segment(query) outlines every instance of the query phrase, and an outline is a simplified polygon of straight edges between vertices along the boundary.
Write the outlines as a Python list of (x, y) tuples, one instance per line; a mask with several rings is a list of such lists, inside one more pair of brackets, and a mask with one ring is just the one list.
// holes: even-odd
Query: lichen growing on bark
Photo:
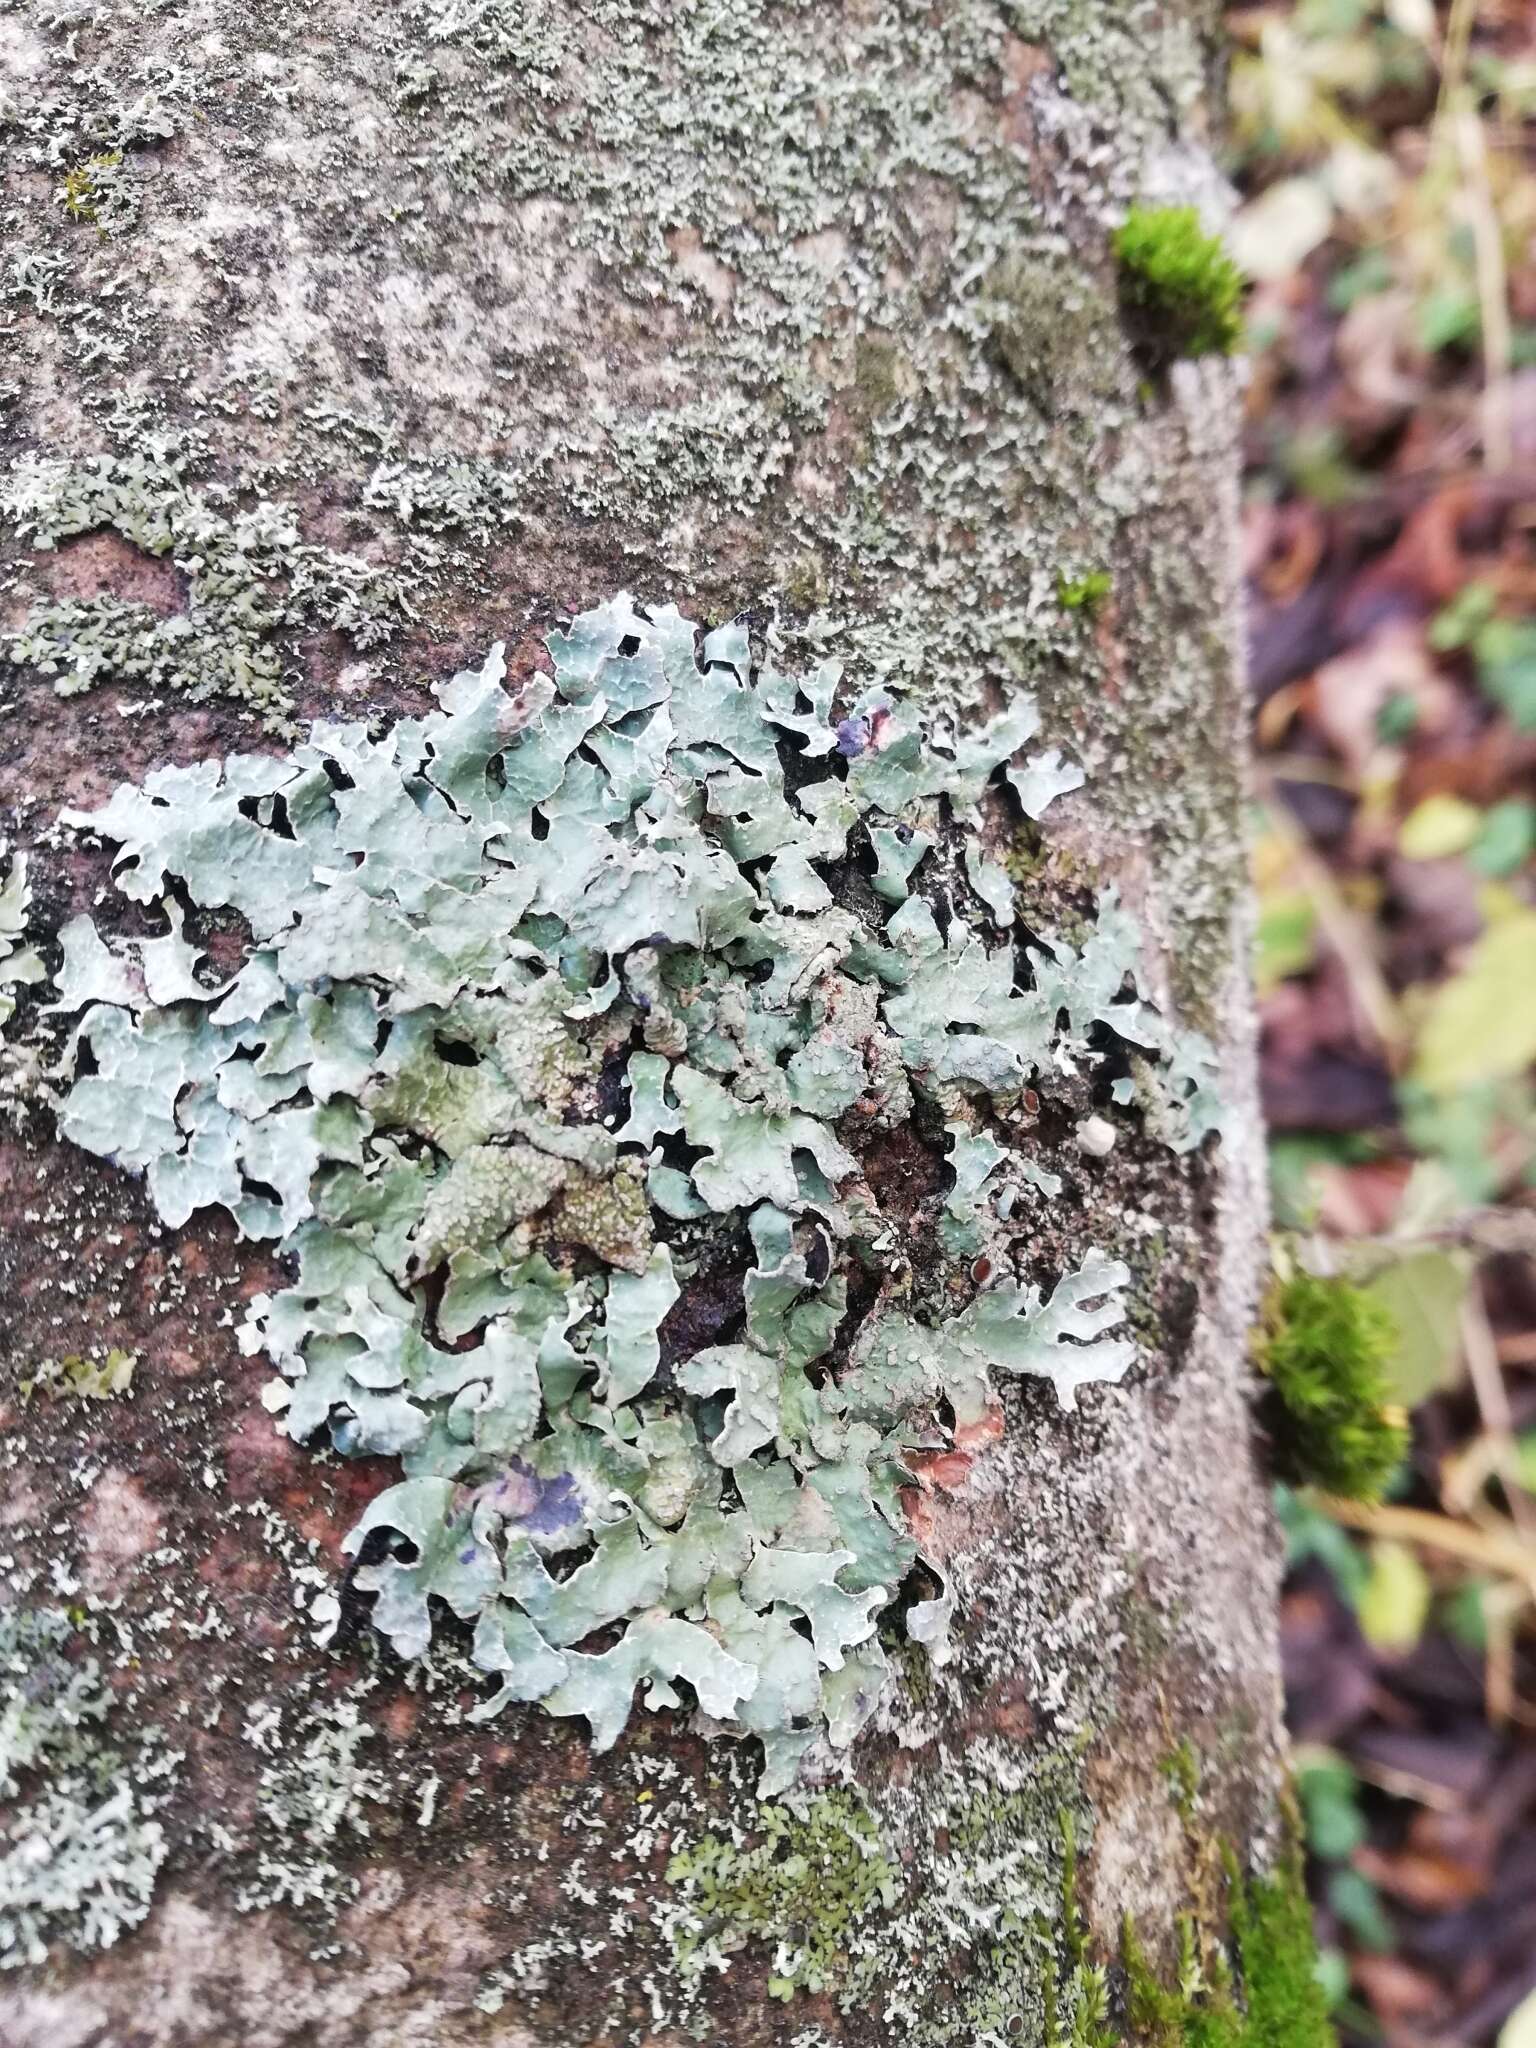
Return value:
[[(1231, 379), (1219, 364), (1145, 392), (1115, 313), (1107, 225), (1140, 190), (1196, 191), (1206, 173), (1183, 125), (1200, 82), (1202, 28), (1191, 12), (1065, 0), (760, 8), (749, 0), (548, 0), (535, 23), (500, 1), (332, 11), (212, 9), (203, 35), (177, 15), (105, 0), (87, 13), (12, 14), (21, 66), (4, 108), (18, 198), (0, 285), (15, 438), (78, 469), (131, 457), (164, 428), (207, 454), (184, 480), (230, 518), (290, 507), (300, 543), (387, 569), (405, 631), (358, 663), (317, 607), (228, 645), (256, 646), (304, 711), (391, 719), (485, 634), (487, 589), (521, 666), (527, 636), (624, 581), (777, 617), (784, 667), (835, 650), (969, 724), (1024, 685), (1042, 695), (1051, 731), (1098, 776), (1021, 899), (1032, 926), (1084, 941), (1095, 879), (1117, 872), (1176, 982), (1232, 1048), (1220, 988), (1240, 849), (1224, 733), (1234, 699), (1218, 608)], [(961, 1604), (956, 1660), (934, 1672), (891, 1615), (879, 1640), (900, 1674), (856, 1756), (817, 1760), (854, 1777), (912, 1897), (859, 1931), (879, 2000), (841, 2020), (803, 1991), (786, 2013), (753, 2005), (772, 1957), (755, 1941), (686, 2004), (647, 1925), (646, 1815), (666, 1808), (662, 1838), (751, 1829), (756, 1765), (696, 1743), (674, 1715), (594, 1760), (576, 1724), (511, 1713), (484, 1734), (459, 1724), (474, 1683), (446, 1629), (403, 1675), (386, 1655), (364, 1768), (443, 1774), (434, 1832), (340, 1829), (313, 1852), (343, 1878), (407, 1892), (302, 1959), (288, 1909), (242, 1923), (221, 1902), (256, 1852), (307, 1863), (303, 1818), (273, 1848), (255, 1793), (280, 1756), (251, 1755), (219, 1701), (312, 1680), (282, 1742), (307, 1757), (316, 1699), (374, 1646), (328, 1555), (282, 1546), (355, 1521), (376, 1466), (299, 1458), (263, 1426), (227, 1349), (254, 1253), (205, 1215), (168, 1238), (135, 1188), (47, 1145), (53, 1126), (34, 1089), (18, 1163), (39, 1222), (4, 1258), (23, 1360), (120, 1341), (143, 1354), (129, 1408), (35, 1401), (3, 1454), (8, 1478), (43, 1501), (16, 1541), (27, 1571), (89, 1556), (90, 1446), (116, 1444), (182, 1551), (122, 1568), (125, 1608), (202, 1735), (162, 1887), (177, 1897), (111, 1977), (47, 1982), (73, 2016), (102, 1999), (171, 2027), (156, 1991), (170, 1968), (190, 2027), (218, 2034), (225, 1998), (262, 2002), (275, 1941), (295, 1960), (276, 2035), (311, 2039), (343, 2001), (360, 2040), (394, 2041), (431, 2001), (443, 2048), (481, 2039), (459, 1965), (533, 2038), (643, 2039), (679, 2027), (740, 2042), (903, 2039), (996, 2047), (1040, 2038), (1038, 1915), (1055, 1912), (1054, 1812), (1078, 1790), (1078, 1762), (1037, 1797), (1039, 1767), (1110, 1716), (1123, 1665), (1105, 1625), (1128, 1543), (1162, 1549), (1161, 1605), (1223, 1684), (1267, 1698), (1268, 1656), (1246, 1592), (1260, 1541), (1203, 1551), (1182, 1474), (1209, 1473), (1211, 1517), (1253, 1531), (1236, 1465), (1203, 1454), (1240, 1436), (1211, 1361), (1240, 1353), (1241, 1233), (1209, 1223), (1205, 1168), (1151, 1157), (1147, 1125), (1127, 1108), (1116, 1154), (1091, 1161), (1062, 1132), (1088, 1111), (1089, 1074), (1051, 1072), (1038, 1116), (997, 1135), (1062, 1183), (1055, 1197), (1001, 1166), (961, 1193), (981, 1130), (936, 1116), (915, 1134), (922, 1232), (939, 1217), (1022, 1282), (1048, 1286), (1095, 1241), (1131, 1266), (1135, 1331), (1157, 1380), (1059, 1421), (1044, 1381), (1010, 1397), (1007, 1435), (961, 1486), (942, 1452), (917, 1479)], [(100, 866), (34, 830), (79, 788), (241, 742), (251, 716), (208, 684), (207, 640), (158, 638), (186, 597), (172, 567), (99, 530), (35, 551), (16, 539), (8, 623), (92, 597), (145, 605), (122, 644), (171, 656), (133, 685), (104, 662), (92, 693), (55, 704), (48, 678), (7, 670), (8, 738), (45, 928), (91, 907), (129, 968), (159, 916), (96, 897)], [(59, 201), (70, 168), (121, 147), (140, 221), (104, 242)], [(738, 1318), (750, 1244), (657, 1202), (656, 1240), (720, 1265)], [(592, 1105), (643, 1130), (681, 1106), (629, 1056), (630, 1083)], [(1211, 1276), (1193, 1346), (1159, 1320), (1190, 1275)], [(21, 1024), (37, 1076), (65, 1029), (24, 991)], [(1098, 616), (1061, 606), (1059, 578), (1113, 570)], [(633, 1204), (591, 1219), (580, 1198), (566, 1212), (638, 1256)], [(435, 1912), (433, 1959), (398, 1996), (386, 1980)], [(880, 872), (928, 897), (931, 881), (892, 831)], [(215, 1922), (208, 1949), (166, 1948), (190, 1899)], [(644, 1512), (672, 1513), (689, 1468), (667, 1454)], [(484, 1190), (455, 1188), (432, 1221), (450, 1235)], [(394, 1095), (392, 1140), (413, 1155), (408, 1074)], [(652, 1184), (678, 1208), (695, 1199), (687, 1163)], [(210, 1790), (230, 1861), (201, 1860)], [(225, 919), (191, 912), (187, 943), (218, 945)], [(732, 1338), (688, 1304), (688, 1347)], [(224, 1491), (280, 1503), (250, 1523)], [(249, 595), (286, 596), (277, 562)], [(317, 1875), (316, 1910), (348, 1887)], [(887, 1132), (880, 1166), (910, 1163)]]
[(107, 1947), (146, 1917), (169, 1841), (158, 1817), (182, 1759), (150, 1730), (122, 1731), (123, 1707), (67, 1614), (56, 1608), (0, 1609), (0, 1795), (6, 1817), (0, 1827), (0, 1970), (42, 1963), (55, 1940), (86, 1952)]
[(15, 1012), (17, 989), (34, 984), (45, 978), (44, 962), (34, 946), (25, 943), (31, 902), (26, 853), (10, 854), (5, 838), (0, 834), (0, 860), (5, 862), (4, 878), (0, 882), (0, 1034)]
[[(296, 1441), (325, 1435), (344, 1456), (399, 1455), (407, 1477), (374, 1499), (347, 1539), (378, 1626), (405, 1657), (422, 1655), (443, 1607), (475, 1627), (475, 1661), (499, 1683), (484, 1712), (518, 1699), (587, 1718), (598, 1749), (617, 1740), (641, 1685), (652, 1707), (688, 1697), (765, 1746), (765, 1793), (785, 1785), (818, 1734), (845, 1748), (872, 1715), (890, 1673), (875, 1627), (915, 1571), (929, 1583), (905, 1618), (910, 1638), (943, 1659), (950, 1600), (910, 1532), (901, 1497), (922, 1462), (988, 1430), (995, 1374), (1042, 1376), (1070, 1410), (1082, 1385), (1123, 1376), (1126, 1267), (1088, 1243), (1049, 1294), (1019, 1271), (1029, 1240), (1019, 1195), (1053, 1180), (995, 1143), (1038, 1073), (1096, 1067), (1105, 1031), (1161, 1071), (1170, 1108), (1199, 1118), (1170, 1143), (1197, 1143), (1212, 1115), (1181, 1035), (1125, 989), (1136, 963), (1136, 927), (1107, 893), (1085, 938), (1014, 949), (1012, 886), (977, 853), (976, 828), (1000, 767), (1031, 817), (1082, 778), (1053, 751), (1011, 766), (1037, 725), (1025, 698), (977, 730), (924, 729), (879, 689), (842, 702), (833, 665), (797, 681), (754, 659), (742, 626), (710, 632), (619, 598), (550, 638), (555, 677), (507, 695), (500, 651), (441, 690), (441, 710), (376, 740), (361, 726), (317, 726), (295, 754), (162, 769), (70, 821), (114, 841), (118, 890), (168, 917), (167, 934), (113, 949), (88, 917), (65, 927), (62, 1008), (84, 1010), (74, 1042), (91, 1056), (61, 1106), (64, 1136), (146, 1177), (167, 1223), (219, 1204), (248, 1238), (276, 1238), (299, 1269), (291, 1289), (255, 1300), (243, 1336), (281, 1369), (270, 1403)], [(899, 1243), (860, 1154), (881, 1131), (946, 1116), (957, 1187), (935, 1247)], [(739, 1330), (663, 1361), (663, 1332), (704, 1248), (750, 1247)], [(254, 941), (239, 972), (216, 987), (200, 977), (173, 887), (204, 911), (236, 911)], [(986, 1283), (955, 1311), (956, 1259), (983, 1252)], [(865, 879), (876, 834), (910, 853)]]
[(744, 1850), (712, 1834), (677, 1852), (668, 1864), (667, 1883), (681, 1887), (693, 1917), (681, 1924), (674, 1947), (678, 1966), (686, 1981), (751, 1939), (771, 1945), (768, 1996), (789, 1999), (800, 1989), (814, 1993), (843, 1987), (864, 1922), (880, 1908), (890, 1912), (903, 1890), (898, 1868), (889, 1858), (875, 1823), (851, 1794), (831, 1791), (808, 1802), (802, 1813), (776, 1803), (763, 1806), (761, 1839)]
[(154, 558), (167, 558), (187, 578), (186, 606), (163, 616), (147, 603), (102, 596), (38, 601), (14, 630), (0, 637), (0, 658), (50, 677), (60, 697), (89, 691), (104, 681), (168, 690), (192, 703), (223, 695), (275, 720), (290, 707), (283, 633), (299, 627), (334, 626), (364, 649), (394, 634), (407, 614), (404, 578), (387, 568), (304, 541), (292, 508), (270, 499), (245, 507), (219, 486), (197, 481), (209, 453), (202, 437), (155, 426), (130, 451), (81, 462), (27, 455), (12, 465), (0, 488), (0, 520), (34, 550), (50, 551), (77, 535), (111, 531)]

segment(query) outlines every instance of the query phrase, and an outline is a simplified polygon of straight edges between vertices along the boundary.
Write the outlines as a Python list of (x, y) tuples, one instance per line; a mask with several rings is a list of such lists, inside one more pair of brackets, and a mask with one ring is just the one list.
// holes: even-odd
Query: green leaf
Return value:
[(1478, 681), (1487, 696), (1508, 714), (1518, 732), (1536, 732), (1536, 621), (1494, 618), (1478, 632), (1474, 645)]
[(1470, 863), (1480, 873), (1494, 879), (1503, 879), (1515, 874), (1536, 851), (1536, 805), (1524, 798), (1510, 798), (1495, 804), (1484, 813), (1479, 833), (1469, 852)]
[(1536, 1058), (1536, 913), (1521, 908), (1491, 927), (1472, 947), (1464, 966), (1437, 990), (1429, 1003), (1419, 1034), (1412, 1078), (1428, 1090), (1443, 1094), (1491, 1078), (1523, 1072)]
[(1399, 851), (1410, 860), (1437, 860), (1466, 852), (1476, 841), (1482, 826), (1482, 815), (1475, 806), (1453, 795), (1443, 793), (1424, 798), (1401, 824), (1398, 836)]
[(1356, 1607), (1362, 1632), (1375, 1649), (1392, 1654), (1406, 1654), (1417, 1645), (1428, 1616), (1432, 1589), (1423, 1565), (1412, 1549), (1393, 1540), (1378, 1538), (1371, 1545), (1369, 1575)]
[(1382, 1361), (1394, 1398), (1404, 1407), (1413, 1408), (1433, 1393), (1458, 1385), (1462, 1376), (1461, 1318), (1470, 1278), (1469, 1260), (1458, 1252), (1431, 1248), (1403, 1254), (1364, 1282), (1364, 1292), (1388, 1311), (1395, 1327), (1395, 1340)]

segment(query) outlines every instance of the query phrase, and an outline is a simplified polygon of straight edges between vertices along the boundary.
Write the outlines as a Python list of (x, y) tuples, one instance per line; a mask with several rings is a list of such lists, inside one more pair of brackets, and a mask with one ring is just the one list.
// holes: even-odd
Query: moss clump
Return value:
[(1075, 578), (1059, 577), (1058, 582), (1058, 595), (1064, 609), (1095, 611), (1111, 592), (1113, 583), (1111, 573), (1105, 570), (1095, 570)]
[(1043, 1983), (1045, 2048), (1117, 2048), (1117, 2037), (1109, 2022), (1109, 1989), (1106, 1969), (1089, 1961), (1087, 1934), (1078, 1897), (1076, 1831), (1072, 1814), (1064, 1810), (1060, 1817), (1063, 1851), (1061, 1895), (1060, 1949), (1064, 1951), (1064, 1969), (1060, 1955), (1046, 1969)]
[(1168, 1783), (1175, 1808), (1188, 1827), (1193, 1824), (1199, 1792), (1201, 1770), (1199, 1757), (1191, 1740), (1186, 1733), (1164, 1759), (1161, 1768)]
[(1177, 1982), (1165, 1985), (1150, 1966), (1128, 1915), (1123, 1933), (1122, 1957), (1127, 1979), (1127, 2011), (1132, 2039), (1151, 2048), (1333, 2048), (1335, 2037), (1316, 1970), (1316, 1950), (1300, 1852), (1294, 1844), (1270, 1877), (1245, 1879), (1229, 1849), (1224, 1851), (1232, 1961), (1219, 1951), (1203, 1965), (1193, 1922), (1187, 1918), (1180, 1923)]
[(680, 1886), (697, 1919), (674, 1929), (674, 1949), (679, 1968), (688, 1977), (754, 1938), (775, 1943), (768, 1995), (787, 2000), (800, 1988), (815, 1993), (840, 1986), (850, 1973), (854, 1938), (862, 1921), (877, 1908), (894, 1906), (900, 1893), (898, 1873), (888, 1858), (875, 1820), (850, 1794), (834, 1792), (816, 1798), (801, 1815), (784, 1804), (768, 1803), (761, 1808), (762, 1839), (747, 1850), (711, 1834), (671, 1857), (667, 1880)]
[(1137, 318), (1146, 350), (1163, 359), (1233, 353), (1241, 336), (1243, 279), (1217, 237), (1205, 234), (1194, 206), (1156, 208), (1134, 207), (1114, 238), (1114, 251), (1119, 264), (1122, 301)]
[(1389, 1405), (1390, 1387), (1385, 1368), (1397, 1337), (1393, 1318), (1383, 1306), (1358, 1287), (1298, 1270), (1273, 1289), (1257, 1358), (1273, 1389), (1270, 1422), (1282, 1478), (1320, 1486), (1341, 1498), (1377, 1500), (1403, 1458), (1408, 1435), (1402, 1414)]

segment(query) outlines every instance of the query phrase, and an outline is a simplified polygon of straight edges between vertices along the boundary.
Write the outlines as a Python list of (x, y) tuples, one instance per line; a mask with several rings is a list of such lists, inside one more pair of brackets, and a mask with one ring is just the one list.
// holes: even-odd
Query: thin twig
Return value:
[(1405, 1061), (1410, 1045), (1397, 1003), (1374, 957), (1371, 937), (1364, 923), (1345, 902), (1327, 868), (1293, 824), (1266, 768), (1260, 763), (1254, 771), (1271, 828), (1282, 843), (1291, 866), (1314, 907), (1320, 929), (1342, 967), (1359, 1019), (1381, 1047), (1395, 1072)]
[(1513, 461), (1511, 406), (1512, 334), (1501, 224), (1489, 174), (1487, 136), (1467, 78), (1472, 33), (1480, 0), (1453, 0), (1442, 46), (1439, 90), (1431, 135), (1431, 153), (1441, 138), (1449, 139), (1460, 174), (1461, 199), (1472, 238), (1479, 304), (1484, 385), (1481, 410), (1481, 435), (1485, 468), (1496, 473), (1510, 468)]
[(1511, 1519), (1536, 1554), (1536, 1513), (1521, 1481), (1519, 1457), (1514, 1438), (1512, 1418), (1493, 1334), (1475, 1282), (1464, 1296), (1461, 1321), (1464, 1356), (1496, 1472), (1502, 1483)]
[(1508, 287), (1501, 228), (1489, 177), (1486, 141), (1477, 108), (1468, 100), (1458, 108), (1453, 125), (1463, 176), (1463, 193), (1473, 244), (1480, 311), (1484, 387), (1481, 410), (1484, 465), (1489, 471), (1507, 471), (1513, 464), (1511, 410), (1512, 333), (1508, 301)]
[(1515, 1581), (1526, 1589), (1527, 1600), (1536, 1600), (1536, 1548), (1528, 1547), (1512, 1528), (1506, 1533), (1475, 1528), (1430, 1511), (1391, 1505), (1370, 1506), (1325, 1495), (1319, 1504), (1332, 1519), (1366, 1534), (1421, 1545), (1475, 1565), (1495, 1575)]

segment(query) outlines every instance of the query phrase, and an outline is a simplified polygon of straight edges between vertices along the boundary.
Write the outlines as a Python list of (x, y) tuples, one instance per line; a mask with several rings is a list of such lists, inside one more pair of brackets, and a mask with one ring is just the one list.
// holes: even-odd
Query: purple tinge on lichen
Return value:
[(532, 1535), (552, 1536), (581, 1522), (583, 1510), (574, 1479), (569, 1473), (561, 1473), (550, 1479), (545, 1479), (519, 1458), (511, 1459), (491, 1484), (481, 1490), (481, 1497), (492, 1501), (509, 1526), (515, 1526)]
[(836, 726), (836, 742), (838, 754), (848, 759), (855, 758), (863, 752), (868, 743), (869, 729), (867, 721), (862, 716), (852, 716), (840, 720)]

